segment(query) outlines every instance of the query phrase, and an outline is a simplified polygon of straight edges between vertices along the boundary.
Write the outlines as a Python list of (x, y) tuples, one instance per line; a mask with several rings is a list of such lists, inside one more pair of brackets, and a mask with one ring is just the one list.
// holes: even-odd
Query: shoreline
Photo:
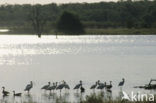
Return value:
[[(156, 28), (142, 28), (138, 29), (134, 28), (131, 29), (127, 28), (104, 28), (100, 29), (94, 28), (87, 28), (86, 30), (85, 28), (85, 33), (83, 34), (76, 34), (76, 36), (83, 35), (156, 35)], [(8, 32), (0, 32), (0, 35), (37, 35), (34, 33), (28, 31), (30, 30), (21, 30), (17, 31), (11, 30)], [(53, 30), (47, 33), (42, 33), (42, 35), (55, 35), (55, 33)], [(67, 35), (69, 34), (58, 33), (58, 35)], [(69, 36), (74, 36), (74, 34), (70, 34)]]

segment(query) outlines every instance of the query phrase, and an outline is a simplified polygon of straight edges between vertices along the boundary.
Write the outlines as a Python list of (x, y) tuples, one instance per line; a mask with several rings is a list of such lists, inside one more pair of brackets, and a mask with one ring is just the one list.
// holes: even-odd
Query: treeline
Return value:
[(58, 5), (53, 3), (52, 4), (42, 5), (34, 5), (34, 6), (29, 4), (21, 5), (1, 5), (0, 8), (0, 27), (8, 27), (16, 29), (21, 28), (32, 28), (31, 23), (31, 17), (33, 12), (33, 8), (36, 6), (40, 7), (39, 15), (45, 19), (46, 19), (45, 31), (48, 32), (54, 28), (57, 21), (63, 11), (68, 11), (78, 16), (83, 24), (86, 28), (155, 28), (156, 26), (156, 1), (146, 1), (148, 0), (142, 1), (135, 1), (127, 0), (129, 1), (111, 2), (90, 3), (80, 3), (62, 4)]

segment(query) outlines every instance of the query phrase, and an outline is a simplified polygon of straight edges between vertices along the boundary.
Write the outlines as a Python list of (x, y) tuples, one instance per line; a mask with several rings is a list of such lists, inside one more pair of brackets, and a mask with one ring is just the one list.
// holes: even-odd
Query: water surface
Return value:
[[(113, 89), (112, 89), (114, 97), (118, 95), (119, 89), (117, 85), (123, 77), (127, 80), (123, 89), (127, 92), (133, 91), (150, 92), (138, 89), (134, 89), (133, 86), (139, 85), (143, 85), (146, 83), (148, 83), (151, 78), (156, 78), (156, 62), (156, 36), (152, 35), (147, 36), (141, 35), (138, 36), (134, 35), (121, 35), (105, 36), (99, 35), (93, 36), (58, 36), (57, 40), (54, 36), (42, 36), (41, 39), (36, 36), (30, 36), (25, 35), (21, 36), (17, 35), (0, 35), (0, 86), (5, 86), (8, 91), (16, 90), (18, 92), (23, 92), (24, 96), (17, 101), (27, 100), (25, 96), (26, 93), (22, 91), (31, 79), (35, 83), (33, 88), (31, 92), (32, 96), (31, 100), (34, 101), (50, 102), (53, 98), (49, 100), (49, 96), (45, 95), (43, 91), (40, 90), (41, 87), (49, 81), (53, 82), (65, 80), (70, 86), (72, 88), (80, 81), (78, 80), (83, 80), (84, 87), (86, 88), (86, 94), (90, 94), (92, 92), (88, 88), (98, 80), (109, 83), (110, 80), (113, 81)], [(68, 92), (70, 93), (64, 92), (61, 97), (69, 100), (70, 101), (75, 101), (75, 91), (71, 90)], [(60, 98), (59, 92), (55, 94)], [(11, 102), (12, 98), (10, 95), (9, 99)]]

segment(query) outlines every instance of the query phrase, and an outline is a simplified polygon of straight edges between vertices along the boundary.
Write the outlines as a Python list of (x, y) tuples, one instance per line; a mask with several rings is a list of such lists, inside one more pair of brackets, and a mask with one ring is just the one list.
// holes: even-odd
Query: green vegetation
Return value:
[[(57, 26), (57, 22), (59, 18), (61, 18), (63, 12), (66, 11), (70, 13), (72, 15), (78, 15), (76, 16), (71, 16), (78, 19), (79, 16), (79, 18), (85, 28), (86, 33), (89, 34), (143, 34), (156, 34), (155, 27), (156, 29), (156, 1), (150, 1), (146, 0), (142, 1), (132, 1), (130, 0), (126, 1), (120, 0), (122, 1), (114, 2), (110, 2), (88, 3), (79, 3), (61, 4), (59, 5), (52, 3), (53, 4), (39, 5), (40, 4), (34, 5), (27, 4), (23, 5), (1, 5), (0, 8), (0, 28), (9, 28), (11, 31), (8, 33), (25, 33), (32, 34), (37, 33), (39, 36), (42, 32), (44, 34), (48, 34), (55, 33)], [(66, 32), (67, 34), (67, 31), (60, 31), (62, 32)]]
[(67, 34), (80, 34), (84, 33), (84, 29), (82, 24), (77, 16), (72, 14), (73, 13), (67, 12), (66, 11), (64, 12), (63, 13), (58, 21), (56, 28), (58, 32), (61, 32)]
[(154, 28), (130, 28), (132, 29), (126, 28), (105, 28), (101, 29), (93, 28), (92, 29), (88, 28), (87, 30), (86, 28), (86, 34), (91, 34), (95, 35), (93, 34), (105, 35), (103, 34), (108, 35), (117, 35), (115, 34), (122, 35), (131, 35), (135, 34), (140, 35), (138, 34), (143, 35), (148, 35), (152, 34), (150, 35), (156, 34), (156, 29)]

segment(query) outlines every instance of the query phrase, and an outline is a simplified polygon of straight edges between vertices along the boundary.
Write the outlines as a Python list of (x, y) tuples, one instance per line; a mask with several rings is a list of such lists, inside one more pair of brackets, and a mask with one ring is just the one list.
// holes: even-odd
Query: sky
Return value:
[(85, 2), (90, 2), (88, 3), (94, 2), (107, 1), (111, 1), (109, 0), (0, 0), (0, 4), (29, 4), (27, 3), (32, 4), (34, 3), (32, 2), (37, 3), (43, 4), (54, 3), (59, 3), (57, 4), (63, 3), (67, 3), (80, 2), (80, 3)]

